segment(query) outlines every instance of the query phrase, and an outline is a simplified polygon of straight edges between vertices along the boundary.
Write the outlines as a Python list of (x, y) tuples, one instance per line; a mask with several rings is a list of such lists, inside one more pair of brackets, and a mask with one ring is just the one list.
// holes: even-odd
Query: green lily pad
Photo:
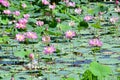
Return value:
[(70, 29), (71, 27), (67, 25), (62, 24), (58, 24), (57, 27), (61, 29), (62, 31), (66, 31)]
[(51, 20), (53, 21), (49, 22), (49, 26), (50, 28), (54, 28), (58, 25), (57, 24), (56, 20)]
[(98, 76), (100, 78), (104, 77), (108, 75), (112, 72), (110, 68), (109, 67), (96, 62), (92, 62), (90, 65), (89, 69), (92, 73), (93, 74), (96, 76)]
[(100, 22), (99, 21), (97, 22), (93, 24), (92, 23), (92, 27), (100, 29), (98, 28), (101, 28)]
[(88, 28), (89, 26), (89, 24), (85, 21), (81, 21), (78, 26), (78, 28), (79, 30)]
[(24, 57), (27, 56), (31, 53), (31, 50), (23, 51), (25, 50), (22, 50), (14, 52), (14, 56), (22, 58), (26, 58)]

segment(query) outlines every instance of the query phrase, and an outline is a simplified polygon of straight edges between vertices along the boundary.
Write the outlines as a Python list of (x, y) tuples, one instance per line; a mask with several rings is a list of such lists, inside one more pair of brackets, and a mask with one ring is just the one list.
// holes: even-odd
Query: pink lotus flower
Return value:
[(16, 34), (16, 40), (21, 41), (19, 42), (24, 41), (25, 41), (25, 35), (21, 34)]
[(117, 6), (119, 4), (119, 0), (116, 0), (115, 3)]
[(27, 19), (23, 18), (18, 21), (18, 22), (22, 24), (25, 24), (29, 21)]
[(68, 2), (67, 5), (69, 7), (75, 7), (75, 2)]
[(70, 30), (65, 32), (65, 37), (69, 39), (74, 38), (72, 37), (76, 36), (76, 33), (73, 31)]
[(8, 7), (10, 6), (9, 2), (6, 0), (1, 0), (0, 2), (3, 6)]
[(51, 41), (50, 36), (43, 36), (42, 38), (42, 42), (45, 43), (49, 43)]
[(54, 3), (53, 5), (49, 5), (49, 9), (53, 9), (52, 10), (56, 8), (56, 5)]
[(22, 5), (23, 8), (26, 8), (27, 6), (24, 2)]
[(45, 25), (44, 24), (44, 22), (42, 21), (38, 21), (37, 20), (36, 25), (41, 26)]
[(89, 21), (93, 19), (93, 17), (88, 15), (84, 17), (85, 22), (86, 21)]
[(99, 39), (95, 38), (96, 39), (92, 39), (89, 41), (89, 45), (95, 47), (101, 47), (102, 45), (102, 43)]
[(3, 0), (0, 0), (0, 2), (1, 4)]
[(36, 33), (34, 32), (27, 32), (25, 33), (26, 37), (26, 38), (33, 39), (37, 39), (38, 38)]
[(4, 10), (3, 13), (9, 15), (11, 14), (11, 11), (9, 10)]
[(35, 54), (31, 53), (30, 52), (29, 57), (32, 61), (34, 59), (34, 55)]
[(42, 4), (47, 5), (51, 4), (46, 0), (42, 0)]
[(120, 18), (116, 17), (112, 17), (111, 19), (110, 17), (110, 22), (113, 24), (115, 24), (118, 20)]
[(43, 52), (46, 54), (51, 54), (57, 50), (53, 47), (55, 46), (48, 46), (44, 48)]
[(81, 14), (82, 10), (83, 9), (77, 8), (75, 9), (75, 13), (80, 14)]
[(25, 29), (26, 27), (26, 25), (21, 23), (16, 23), (16, 28), (21, 29)]
[(70, 1), (68, 0), (62, 0), (66, 3), (68, 3)]
[(26, 23), (29, 21), (27, 19), (23, 18), (19, 20), (17, 24), (16, 22), (16, 28), (21, 29), (25, 29), (26, 27)]
[(20, 14), (20, 12), (18, 11), (16, 11), (12, 13), (16, 16), (19, 16)]
[(25, 19), (27, 19), (31, 16), (29, 14), (25, 14), (23, 15)]
[(75, 24), (75, 22), (74, 21), (70, 21), (69, 24), (69, 26), (74, 26)]

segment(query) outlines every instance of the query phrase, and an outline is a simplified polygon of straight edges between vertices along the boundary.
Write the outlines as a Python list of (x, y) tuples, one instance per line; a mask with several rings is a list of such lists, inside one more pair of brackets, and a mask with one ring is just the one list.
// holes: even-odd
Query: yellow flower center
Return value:
[(18, 36), (18, 39), (22, 39), (23, 37), (22, 36)]
[(72, 35), (72, 32), (68, 32), (69, 35)]
[(20, 27), (23, 27), (23, 24), (20, 24)]
[(50, 46), (47, 50), (50, 51), (51, 51), (51, 50)]

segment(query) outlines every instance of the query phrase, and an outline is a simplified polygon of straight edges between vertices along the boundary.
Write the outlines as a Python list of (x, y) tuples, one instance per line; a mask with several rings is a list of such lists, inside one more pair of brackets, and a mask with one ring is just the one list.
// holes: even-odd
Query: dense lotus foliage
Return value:
[(95, 0), (0, 0), (0, 54), (1, 52), (0, 59), (0, 80), (120, 80), (120, 37), (120, 32), (119, 34), (120, 28), (120, 4), (119, 0), (113, 0), (108, 1), (106, 0), (98, 2)]

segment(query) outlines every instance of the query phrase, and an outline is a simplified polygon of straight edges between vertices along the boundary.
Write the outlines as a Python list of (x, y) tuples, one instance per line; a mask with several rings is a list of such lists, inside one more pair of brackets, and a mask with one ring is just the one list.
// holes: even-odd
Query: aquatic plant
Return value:
[(48, 46), (44, 48), (43, 52), (46, 54), (51, 54), (57, 50), (53, 47), (55, 46)]
[(101, 47), (102, 46), (102, 42), (97, 38), (93, 39), (92, 38), (89, 42), (89, 45), (93, 47)]
[(76, 33), (73, 31), (69, 30), (65, 32), (65, 37), (69, 39), (72, 39), (75, 35), (76, 37)]
[(119, 2), (118, 0), (114, 1), (98, 2), (101, 0), (0, 0), (0, 54), (1, 52), (0, 61), (0, 80), (4, 79), (5, 80), (9, 79), (22, 80), (22, 79), (27, 80), (31, 79), (36, 80), (67, 80), (101, 80), (105, 79), (107, 80), (111, 79), (115, 80), (119, 79), (119, 51), (120, 53), (119, 38), (120, 34), (119, 33), (120, 27), (119, 29), (120, 20), (119, 22), (120, 11)]

